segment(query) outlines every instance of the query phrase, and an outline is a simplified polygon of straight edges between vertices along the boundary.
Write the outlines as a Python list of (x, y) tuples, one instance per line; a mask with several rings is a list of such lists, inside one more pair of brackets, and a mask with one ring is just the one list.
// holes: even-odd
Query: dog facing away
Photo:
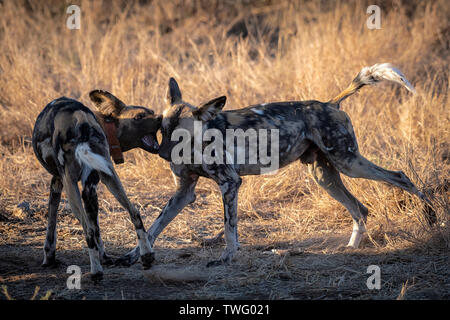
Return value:
[[(152, 153), (157, 153), (159, 148), (156, 136), (161, 124), (161, 117), (155, 115), (152, 110), (138, 106), (128, 106), (107, 91), (93, 90), (89, 95), (99, 111), (94, 112), (76, 100), (62, 97), (50, 102), (38, 116), (33, 130), (32, 143), (35, 154), (42, 165), (52, 175), (48, 211), (48, 224), (44, 250), (43, 267), (51, 266), (55, 264), (57, 210), (60, 202), (62, 189), (66, 192), (71, 209), (82, 225), (89, 252), (92, 279), (97, 280), (103, 276), (102, 263), (111, 264), (112, 260), (105, 252), (98, 224), (98, 211), (97, 184), (102, 181), (123, 207), (127, 209), (136, 230), (143, 265), (148, 268), (154, 258), (151, 246), (147, 238), (139, 212), (130, 202), (116, 173), (110, 158), (110, 149), (116, 163), (123, 162), (122, 152), (138, 147)], [(78, 186), (80, 179), (83, 187), (81, 195)]]
[[(244, 148), (232, 150), (235, 154), (245, 152), (245, 163), (241, 163), (221, 161), (223, 163), (180, 163), (172, 158), (178, 141), (173, 141), (173, 133), (180, 129), (187, 130), (194, 136), (193, 130), (195, 121), (201, 121), (201, 131), (216, 130), (226, 137), (226, 131), (241, 129), (245, 131), (250, 129), (263, 130), (279, 130), (278, 148), (279, 168), (283, 167), (297, 160), (307, 164), (314, 180), (349, 211), (353, 220), (353, 231), (347, 246), (358, 248), (365, 230), (368, 209), (349, 192), (341, 180), (340, 172), (352, 178), (363, 178), (381, 181), (400, 188), (425, 200), (424, 196), (402, 171), (389, 171), (374, 164), (361, 155), (350, 119), (346, 113), (340, 110), (340, 103), (346, 98), (365, 86), (384, 80), (390, 80), (405, 86), (408, 90), (414, 92), (414, 88), (399, 70), (388, 64), (378, 64), (362, 69), (351, 83), (350, 86), (329, 102), (309, 101), (300, 101), (267, 103), (229, 111), (222, 111), (226, 101), (225, 97), (216, 98), (198, 108), (182, 100), (181, 92), (176, 81), (172, 78), (169, 83), (168, 100), (169, 105), (163, 114), (162, 131), (162, 139), (159, 155), (168, 161), (176, 178), (177, 190), (148, 231), (148, 236), (152, 245), (156, 238), (184, 207), (195, 200), (195, 187), (200, 175), (215, 180), (221, 190), (223, 202), (226, 247), (219, 260), (211, 261), (208, 266), (219, 265), (230, 261), (238, 249), (237, 215), (238, 191), (241, 184), (241, 176), (260, 174), (263, 167), (260, 163), (250, 163), (249, 158), (251, 143), (246, 143)], [(124, 264), (132, 263), (137, 260), (139, 249), (135, 249), (119, 259)], [(235, 141), (222, 140), (223, 145)], [(224, 152), (224, 157), (228, 157), (228, 152)]]

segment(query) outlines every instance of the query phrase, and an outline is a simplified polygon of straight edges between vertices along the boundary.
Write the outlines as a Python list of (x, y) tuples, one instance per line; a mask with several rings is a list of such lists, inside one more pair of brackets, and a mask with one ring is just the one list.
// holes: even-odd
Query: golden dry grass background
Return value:
[[(35, 118), (48, 102), (62, 95), (77, 99), (93, 109), (87, 94), (92, 89), (106, 89), (130, 104), (143, 105), (162, 113), (169, 76), (176, 77), (186, 101), (197, 104), (220, 95), (227, 95), (226, 110), (263, 102), (313, 99), (325, 102), (345, 88), (362, 67), (382, 62), (390, 62), (401, 69), (418, 91), (414, 96), (398, 86), (385, 83), (362, 90), (344, 102), (342, 107), (352, 119), (362, 154), (375, 163), (391, 170), (403, 170), (419, 188), (425, 190), (432, 199), (438, 218), (438, 224), (430, 229), (423, 221), (423, 204), (409, 194), (374, 181), (344, 178), (349, 190), (369, 208), (368, 229), (369, 240), (362, 244), (373, 252), (391, 252), (411, 248), (425, 252), (447, 252), (450, 246), (448, 201), (450, 132), (449, 119), (449, 71), (450, 7), (447, 0), (425, 1), (235, 1), (138, 1), (134, 2), (108, 1), (0, 1), (0, 213), (3, 220), (0, 245), (25, 245), (42, 246), (46, 230), (35, 231), (32, 237), (23, 237), (28, 223), (37, 228), (44, 228), (50, 176), (39, 164), (29, 143)], [(293, 163), (272, 176), (245, 177), (239, 195), (239, 234), (243, 247), (295, 244), (318, 249), (322, 254), (332, 253), (348, 241), (352, 225), (349, 213), (315, 184), (301, 163)], [(168, 163), (156, 156), (136, 149), (125, 154), (125, 164), (116, 167), (129, 197), (140, 207), (147, 229), (175, 190)], [(223, 229), (221, 196), (213, 182), (202, 178), (197, 188), (197, 201), (185, 209), (167, 228), (156, 243), (156, 247), (178, 249), (194, 245), (196, 237), (210, 237)], [(127, 214), (102, 186), (100, 192), (100, 223), (107, 250), (115, 252), (134, 246), (135, 237)], [(79, 225), (63, 204), (58, 231), (58, 250), (80, 249), (85, 246)], [(69, 4), (79, 4), (81, 9), (81, 30), (66, 29), (66, 9)], [(369, 30), (366, 25), (368, 4), (379, 4), (381, 11), (381, 30)], [(221, 253), (219, 248), (197, 252), (191, 260), (213, 258)], [(24, 200), (31, 203), (30, 214), (25, 214), (15, 207)], [(160, 257), (161, 263), (177, 261), (168, 254)], [(240, 252), (241, 257), (251, 258), (252, 250)]]

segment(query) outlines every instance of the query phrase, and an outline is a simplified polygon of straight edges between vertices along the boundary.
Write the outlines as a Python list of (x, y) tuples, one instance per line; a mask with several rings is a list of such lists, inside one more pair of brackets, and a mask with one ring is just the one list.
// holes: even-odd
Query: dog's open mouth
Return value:
[(159, 145), (157, 141), (156, 136), (152, 135), (147, 135), (141, 138), (141, 140), (144, 145), (144, 149), (149, 152), (154, 153), (158, 153), (159, 147)]

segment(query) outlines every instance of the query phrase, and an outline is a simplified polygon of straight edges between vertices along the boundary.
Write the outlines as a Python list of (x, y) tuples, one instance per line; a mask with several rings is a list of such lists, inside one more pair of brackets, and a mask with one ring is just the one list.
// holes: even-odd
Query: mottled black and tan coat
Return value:
[[(177, 190), (149, 230), (149, 239), (152, 244), (160, 233), (185, 206), (195, 200), (194, 190), (199, 177), (203, 176), (214, 180), (220, 188), (223, 200), (226, 247), (219, 260), (212, 261), (207, 265), (216, 265), (229, 262), (238, 249), (237, 214), (238, 191), (241, 184), (241, 176), (259, 174), (262, 168), (260, 164), (216, 163), (211, 164), (201, 163), (175, 164), (172, 158), (172, 152), (177, 142), (172, 140), (172, 133), (181, 128), (192, 132), (194, 120), (202, 121), (203, 131), (213, 128), (222, 132), (224, 137), (226, 129), (275, 129), (279, 130), (279, 168), (298, 160), (308, 165), (309, 170), (316, 182), (334, 198), (347, 208), (353, 218), (353, 232), (348, 243), (349, 247), (358, 247), (365, 229), (368, 209), (349, 192), (341, 180), (340, 173), (355, 178), (364, 178), (382, 181), (405, 190), (424, 199), (423, 195), (402, 171), (390, 171), (375, 165), (360, 154), (357, 142), (350, 118), (340, 107), (341, 101), (364, 86), (386, 79), (402, 84), (410, 91), (414, 89), (401, 72), (388, 64), (378, 64), (371, 67), (363, 68), (347, 89), (329, 102), (309, 101), (299, 101), (266, 103), (229, 111), (222, 111), (226, 101), (226, 97), (219, 97), (198, 108), (182, 100), (182, 95), (174, 78), (169, 81), (168, 101), (169, 105), (164, 112), (161, 130), (163, 138), (160, 146), (159, 155), (170, 162), (171, 169), (176, 179)], [(131, 262), (136, 259), (138, 250), (136, 249), (124, 257), (124, 261)]]
[[(152, 110), (137, 106), (128, 106), (108, 92), (96, 90), (90, 93), (90, 98), (97, 105), (98, 112), (94, 112), (79, 102), (65, 97), (58, 98), (49, 103), (39, 115), (34, 126), (32, 141), (34, 151), (39, 161), (52, 176), (50, 191), (47, 234), (44, 249), (44, 257), (43, 266), (55, 265), (56, 231), (57, 212), (63, 187), (67, 195), (70, 207), (82, 225), (88, 246), (91, 265), (91, 276), (95, 279), (102, 278), (102, 263), (113, 263), (105, 253), (98, 224), (98, 204), (96, 188), (100, 180), (104, 183), (117, 199), (128, 211), (136, 230), (143, 264), (148, 267), (153, 259), (152, 248), (147, 238), (139, 212), (130, 202), (115, 171), (111, 161), (109, 147), (104, 128), (105, 120), (113, 124), (122, 152), (138, 147), (156, 154), (159, 148), (156, 138), (156, 134), (160, 127), (162, 117), (157, 117)], [(83, 189), (80, 196), (77, 181), (81, 181)]]

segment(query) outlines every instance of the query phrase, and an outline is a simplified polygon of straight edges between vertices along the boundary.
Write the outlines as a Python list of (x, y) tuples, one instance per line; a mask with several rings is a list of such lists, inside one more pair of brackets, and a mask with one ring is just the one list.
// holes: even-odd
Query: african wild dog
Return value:
[[(138, 147), (152, 153), (157, 153), (159, 148), (156, 136), (161, 124), (161, 117), (155, 115), (152, 110), (138, 106), (128, 106), (107, 91), (93, 90), (89, 95), (99, 111), (92, 111), (78, 101), (64, 97), (51, 101), (38, 116), (33, 132), (32, 142), (34, 151), (39, 161), (52, 176), (48, 212), (48, 224), (44, 252), (43, 266), (51, 266), (55, 264), (56, 232), (56, 224), (57, 212), (63, 187), (67, 194), (70, 206), (77, 218), (81, 222), (88, 246), (91, 266), (91, 278), (96, 279), (102, 278), (102, 266), (100, 260), (105, 264), (112, 264), (112, 259), (105, 253), (98, 223), (98, 202), (96, 189), (100, 179), (120, 203), (129, 213), (137, 233), (143, 267), (149, 267), (153, 258), (153, 251), (147, 238), (139, 212), (130, 202), (115, 171), (110, 158), (110, 152), (116, 163), (123, 162), (122, 152)], [(81, 197), (77, 184), (80, 179), (83, 187)]]
[[(174, 132), (181, 128), (192, 132), (194, 120), (202, 120), (203, 133), (208, 129), (216, 129), (224, 134), (227, 129), (279, 129), (279, 168), (298, 160), (308, 165), (314, 180), (349, 211), (353, 220), (353, 231), (347, 246), (358, 248), (364, 232), (368, 209), (347, 190), (340, 178), (340, 173), (355, 178), (364, 178), (382, 181), (405, 190), (425, 200), (424, 196), (403, 172), (390, 171), (375, 165), (361, 155), (350, 119), (347, 114), (339, 109), (342, 101), (365, 85), (371, 85), (384, 79), (396, 82), (404, 86), (410, 91), (415, 90), (400, 71), (387, 64), (378, 64), (362, 69), (351, 83), (349, 87), (329, 102), (309, 101), (300, 101), (269, 103), (250, 106), (242, 109), (222, 111), (227, 98), (219, 97), (197, 108), (183, 101), (179, 86), (173, 78), (169, 82), (168, 100), (169, 106), (164, 112), (161, 130), (163, 139), (158, 154), (169, 162), (177, 183), (177, 190), (148, 231), (148, 235), (151, 245), (163, 230), (185, 206), (195, 200), (194, 190), (199, 176), (210, 178), (219, 185), (223, 198), (226, 247), (219, 260), (209, 262), (208, 266), (216, 265), (229, 262), (239, 248), (237, 228), (237, 198), (242, 176), (260, 174), (261, 164), (242, 164), (230, 163), (196, 164), (190, 163), (174, 164), (172, 152), (178, 141), (172, 141)], [(136, 248), (121, 259), (121, 263), (133, 263), (137, 258), (139, 250)], [(250, 152), (245, 150), (246, 161)], [(249, 148), (248, 142), (244, 149)]]

